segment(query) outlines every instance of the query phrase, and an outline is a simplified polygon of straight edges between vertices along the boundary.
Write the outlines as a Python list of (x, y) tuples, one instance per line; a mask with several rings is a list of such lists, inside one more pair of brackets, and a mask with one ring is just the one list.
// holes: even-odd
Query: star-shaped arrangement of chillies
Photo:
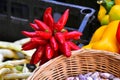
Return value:
[(70, 57), (71, 55), (71, 50), (77, 50), (81, 48), (75, 44), (75, 43), (71, 41), (73, 40), (77, 40), (81, 38), (79, 37), (83, 34), (81, 32), (77, 31), (69, 31), (66, 29), (64, 27), (68, 19), (69, 15), (69, 9), (66, 9), (64, 13), (62, 15), (57, 22), (55, 22), (52, 16), (52, 9), (51, 7), (47, 7), (45, 11), (43, 17), (43, 21), (36, 19), (35, 18), (34, 23), (30, 23), (30, 25), (34, 31), (35, 32), (23, 31), (22, 30), (22, 34), (25, 35), (25, 36), (30, 38), (30, 41), (22, 45), (22, 50), (27, 50), (36, 49), (36, 50), (33, 54), (30, 61), (30, 64), (36, 64), (40, 62), (40, 66), (41, 65), (46, 62), (50, 60), (51, 59), (63, 54), (64, 55), (67, 57)]

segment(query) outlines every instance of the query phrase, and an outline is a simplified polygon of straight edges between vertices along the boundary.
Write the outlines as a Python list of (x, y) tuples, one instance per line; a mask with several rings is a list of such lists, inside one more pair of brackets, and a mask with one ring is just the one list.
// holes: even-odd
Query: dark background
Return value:
[[(42, 13), (38, 12), (40, 11), (44, 12), (41, 8), (45, 8), (44, 5), (44, 4), (39, 6), (42, 7), (37, 9), (35, 9), (35, 14), (30, 13), (29, 9), (30, 11), (31, 9), (29, 8), (35, 4), (32, 4), (33, 1), (35, 2), (34, 0), (4, 0), (0, 0), (0, 40), (7, 41), (14, 41), (20, 39), (24, 37), (19, 31), (26, 30), (31, 30), (31, 28), (29, 27), (27, 27), (29, 23), (29, 21), (33, 21), (33, 18), (38, 18), (36, 17), (42, 16)], [(91, 29), (90, 33), (93, 33), (100, 25), (97, 19), (97, 14), (99, 9), (99, 5), (97, 4), (97, 0), (57, 0), (55, 1), (62, 2), (72, 4), (88, 7), (92, 8), (96, 10), (94, 15), (95, 17), (93, 21), (92, 21), (90, 25), (89, 23)], [(39, 1), (42, 1), (40, 0), (36, 0), (36, 2)], [(85, 35), (85, 36), (90, 37), (89, 35)], [(28, 4), (26, 4), (22, 3), (24, 2)], [(36, 3), (37, 4), (39, 5), (39, 3)], [(35, 16), (30, 16), (33, 15)]]
[(77, 5), (90, 7), (95, 9), (96, 10), (96, 14), (97, 13), (99, 9), (99, 5), (97, 4), (97, 0), (55, 0), (58, 1), (72, 4), (76, 4)]

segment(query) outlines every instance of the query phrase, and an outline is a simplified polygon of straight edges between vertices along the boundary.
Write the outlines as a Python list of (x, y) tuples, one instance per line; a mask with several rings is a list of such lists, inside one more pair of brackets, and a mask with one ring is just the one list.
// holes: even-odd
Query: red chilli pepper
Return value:
[(62, 44), (65, 43), (65, 38), (63, 34), (59, 32), (58, 31), (55, 35), (55, 39), (60, 43)]
[(69, 14), (69, 10), (68, 8), (60, 18), (56, 24), (55, 23), (55, 28), (57, 31), (61, 31), (64, 27), (68, 19)]
[(37, 25), (37, 24), (30, 23), (30, 26), (35, 30), (40, 30), (40, 29)]
[(37, 64), (41, 59), (44, 52), (44, 47), (40, 46), (39, 47), (32, 56), (30, 62), (30, 64)]
[(39, 66), (40, 66), (48, 61), (49, 61), (46, 56), (44, 53), (39, 64)]
[(48, 25), (53, 32), (53, 28), (54, 20), (51, 14), (48, 14)]
[(50, 45), (51, 44), (47, 44), (46, 47), (46, 57), (49, 59), (51, 59), (53, 56), (54, 51), (53, 50)]
[(43, 19), (44, 23), (48, 24), (48, 14), (51, 14), (52, 13), (52, 9), (53, 8), (50, 7), (46, 8), (46, 9), (44, 13)]
[(58, 44), (54, 36), (53, 35), (50, 39), (50, 44), (51, 46), (54, 50), (55, 51), (59, 50), (58, 49)]
[(71, 39), (80, 39), (80, 36), (82, 36), (82, 33), (78, 31), (72, 31), (68, 33), (67, 32), (64, 36), (66, 37), (64, 38), (68, 40)]
[(71, 50), (67, 42), (66, 42), (62, 44), (61, 43), (60, 49), (61, 53), (62, 51), (63, 53), (66, 57), (70, 57), (71, 55)]
[(49, 7), (45, 10), (43, 18), (44, 23), (45, 23), (49, 26), (51, 30), (53, 30), (53, 26), (54, 20), (52, 16), (52, 9), (53, 8)]
[(52, 33), (40, 31), (36, 31), (36, 34), (43, 39), (50, 39), (52, 37)]
[(36, 44), (43, 45), (47, 44), (47, 41), (39, 38), (37, 37), (33, 38), (31, 38), (31, 42), (35, 42)]
[(71, 49), (72, 50), (77, 50), (81, 48), (74, 43), (70, 41), (67, 42)]
[(35, 19), (34, 21), (38, 26), (40, 29), (40, 30), (48, 32), (51, 32), (51, 29), (43, 22), (39, 20)]
[(36, 37), (37, 36), (36, 32), (34, 32), (22, 31), (22, 34), (28, 37)]
[(120, 22), (119, 22), (116, 34), (116, 37), (119, 44), (120, 44)]
[(34, 42), (30, 41), (22, 45), (22, 50), (30, 50), (35, 48), (39, 46)]

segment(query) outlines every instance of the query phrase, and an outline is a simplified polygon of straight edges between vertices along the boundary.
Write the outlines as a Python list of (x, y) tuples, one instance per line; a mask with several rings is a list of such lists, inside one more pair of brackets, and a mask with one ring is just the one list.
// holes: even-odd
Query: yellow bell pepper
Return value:
[(115, 52), (119, 53), (118, 43), (116, 37), (116, 33), (119, 21), (120, 20), (115, 20), (117, 21), (113, 21), (108, 24), (108, 26), (104, 32), (102, 38), (98, 41), (94, 43), (92, 47), (93, 49), (104, 50), (108, 51)]
[(101, 22), (102, 18), (105, 16), (107, 12), (105, 8), (103, 7), (105, 6), (100, 5), (100, 6), (97, 17), (100, 22)]
[(115, 20), (117, 21), (113, 21), (108, 24), (109, 25), (102, 26), (95, 31), (94, 35), (93, 35), (91, 40), (89, 44), (85, 46), (81, 47), (84, 48), (91, 49), (104, 50), (108, 51), (115, 52), (119, 53), (119, 48), (120, 48), (117, 41), (116, 37), (116, 33), (118, 25), (118, 24), (120, 20)]
[(109, 15), (107, 13), (102, 19), (100, 23), (102, 25), (108, 25), (110, 21), (109, 19)]
[(94, 32), (92, 37), (88, 45), (83, 46), (82, 48), (84, 48), (91, 49), (94, 42), (99, 41), (101, 38), (105, 29), (106, 29), (107, 25), (102, 25), (104, 26), (101, 26)]
[(90, 43), (92, 43), (100, 40), (102, 36), (104, 31), (107, 27), (107, 25), (102, 25), (104, 26), (100, 26), (94, 33), (90, 41)]
[(111, 9), (109, 13), (109, 20), (112, 21), (116, 20), (120, 20), (120, 5), (114, 5)]

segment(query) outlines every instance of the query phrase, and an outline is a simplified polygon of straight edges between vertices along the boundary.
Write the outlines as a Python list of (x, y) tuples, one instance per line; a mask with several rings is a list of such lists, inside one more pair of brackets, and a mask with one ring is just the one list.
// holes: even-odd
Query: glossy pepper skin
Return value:
[(53, 26), (54, 22), (52, 15), (52, 9), (53, 8), (50, 7), (46, 8), (46, 9), (44, 13), (43, 20), (43, 22), (47, 24), (47, 26), (49, 26), (51, 30), (53, 30)]
[(61, 47), (60, 45), (61, 51), (66, 57), (70, 57), (71, 55), (71, 51), (70, 47), (66, 41), (65, 43), (61, 44), (60, 43)]
[(38, 48), (32, 56), (30, 62), (30, 64), (37, 64), (41, 59), (44, 51), (44, 47), (40, 46)]
[(120, 22), (119, 22), (116, 34), (117, 41), (119, 42), (120, 45)]
[[(93, 44), (97, 41), (99, 41), (102, 37), (104, 34), (105, 29), (107, 29), (107, 25), (102, 25), (104, 26), (101, 26), (94, 32), (88, 45), (83, 46), (82, 48), (84, 48), (91, 49)], [(101, 33), (101, 34), (100, 35), (100, 33)], [(99, 35), (99, 36), (98, 37), (98, 35)]]
[(69, 11), (69, 9), (67, 9), (58, 21), (58, 22), (54, 24), (54, 29), (58, 31), (61, 31), (64, 27), (68, 19)]
[[(103, 50), (112, 52), (117, 53), (119, 53), (119, 47), (117, 37), (116, 39), (117, 35), (116, 37), (117, 33), (116, 35), (118, 29), (118, 25), (120, 20), (118, 20), (110, 22), (107, 26), (104, 27), (106, 27), (105, 30), (101, 30), (100, 27), (98, 31), (97, 29), (98, 33), (100, 29), (100, 31), (104, 31), (100, 33), (103, 35), (99, 36), (101, 38), (96, 37), (92, 37), (94, 38), (94, 40), (92, 39), (94, 42), (91, 43), (86, 46), (82, 47), (85, 48), (87, 48), (99, 50)], [(94, 34), (96, 35), (92, 35), (94, 36), (98, 36), (99, 35)]]
[(46, 57), (49, 59), (53, 58), (54, 51), (50, 45), (51, 44), (47, 44), (46, 47)]
[(50, 44), (51, 46), (54, 50), (55, 51), (59, 50), (58, 49), (58, 44), (55, 38), (55, 37), (52, 36), (50, 39)]
[(71, 49), (72, 50), (76, 50), (80, 49), (80, 47), (76, 45), (76, 44), (70, 41), (67, 42), (67, 43)]
[(37, 36), (42, 38), (43, 39), (50, 39), (52, 36), (51, 32), (46, 32), (40, 31), (36, 31)]
[(30, 50), (35, 48), (39, 46), (34, 42), (30, 41), (22, 45), (22, 50)]
[(36, 32), (34, 32), (22, 31), (22, 35), (23, 34), (28, 37), (37, 37), (37, 36)]
[(80, 36), (82, 36), (82, 33), (77, 31), (72, 31), (68, 33), (67, 33), (64, 35), (67, 40), (72, 39), (80, 39)]
[(63, 34), (59, 32), (58, 31), (55, 35), (56, 40), (60, 43), (63, 44), (65, 42), (65, 38)]
[(40, 29), (40, 30), (48, 32), (51, 32), (51, 29), (48, 27), (50, 26), (48, 26), (43, 22), (37, 19), (34, 20), (34, 21), (38, 26)]
[(53, 58), (54, 58), (60, 55), (65, 55), (63, 56), (70, 57), (71, 55), (71, 50), (75, 50), (80, 49), (77, 45), (71, 42), (72, 40), (76, 39), (80, 39), (80, 37), (82, 33), (77, 31), (75, 31), (69, 32), (68, 30), (64, 29), (64, 27), (67, 22), (69, 13), (69, 9), (66, 10), (61, 17), (57, 22), (54, 22), (54, 20), (52, 16), (52, 8), (50, 7), (48, 7), (45, 11), (43, 18), (43, 21), (36, 19), (35, 18), (34, 23), (30, 23), (30, 25), (34, 31), (35, 32), (23, 31), (22, 30), (22, 34), (26, 36), (26, 37), (30, 37), (32, 39), (29, 42), (22, 45), (22, 49), (25, 50), (36, 49), (36, 50), (33, 54), (30, 61), (31, 64), (35, 64), (39, 63), (39, 65), (41, 65)]
[(52, 13), (52, 8), (51, 7), (47, 7), (49, 8), (45, 8), (47, 9), (45, 10), (43, 18), (43, 22), (49, 26), (49, 24), (48, 21), (49, 23), (48, 15), (51, 15)]
[(37, 30), (41, 30), (40, 29), (37, 25), (38, 24), (30, 23), (30, 25), (32, 28), (33, 29), (37, 31)]
[[(117, 45), (118, 43), (116, 38), (116, 34), (119, 21), (120, 20), (115, 20), (117, 21), (113, 21), (109, 23), (107, 28), (105, 30), (103, 34), (104, 34), (100, 40), (94, 43), (92, 47), (93, 49), (97, 49), (109, 51), (119, 53), (119, 49)], [(104, 46), (104, 47), (103, 48), (103, 46)]]
[(37, 44), (38, 45), (46, 45), (48, 42), (47, 41), (42, 39), (38, 37), (34, 37), (36, 38), (31, 38), (31, 41)]

